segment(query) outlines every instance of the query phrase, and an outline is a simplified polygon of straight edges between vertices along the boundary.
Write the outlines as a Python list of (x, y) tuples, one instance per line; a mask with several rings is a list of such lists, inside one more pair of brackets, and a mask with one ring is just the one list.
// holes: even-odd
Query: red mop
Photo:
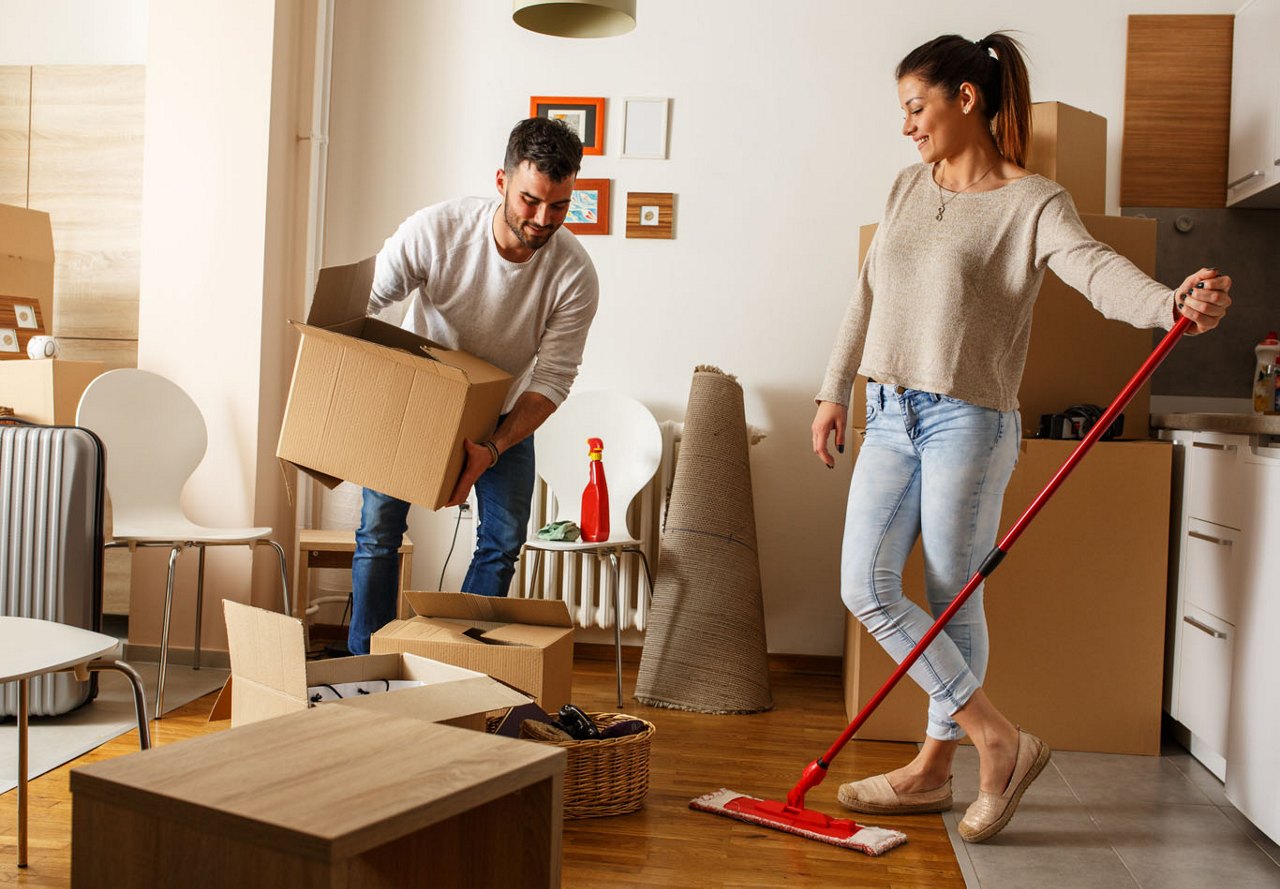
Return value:
[(689, 807), (875, 855), (906, 842), (906, 835), (897, 831), (861, 825), (851, 820), (831, 817), (804, 807), (806, 793), (823, 781), (833, 760), (975, 590), (995, 570), (1021, 534), (1101, 435), (1108, 429), (1192, 324), (1189, 318), (1181, 317), (1097, 422), (1089, 430), (1071, 455), (996, 547), (986, 557), (976, 573), (824, 755), (809, 764), (784, 803), (747, 796), (723, 788), (691, 801)]

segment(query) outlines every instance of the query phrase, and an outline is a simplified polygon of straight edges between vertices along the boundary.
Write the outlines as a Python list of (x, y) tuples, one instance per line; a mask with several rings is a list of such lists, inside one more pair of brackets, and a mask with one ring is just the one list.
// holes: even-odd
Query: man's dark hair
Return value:
[(529, 118), (519, 122), (511, 132), (505, 155), (504, 168), (509, 175), (527, 160), (540, 172), (557, 183), (579, 172), (583, 150), (581, 140), (562, 121), (545, 118)]

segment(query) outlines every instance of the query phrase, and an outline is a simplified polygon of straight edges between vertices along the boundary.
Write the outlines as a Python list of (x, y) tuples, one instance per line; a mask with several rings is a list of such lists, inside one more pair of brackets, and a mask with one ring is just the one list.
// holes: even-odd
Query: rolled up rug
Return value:
[(768, 674), (767, 651), (748, 451), (749, 447), (742, 389), (735, 377), (709, 365), (695, 368), (666, 517), (635, 697), (648, 705), (720, 714), (761, 712), (773, 707)]

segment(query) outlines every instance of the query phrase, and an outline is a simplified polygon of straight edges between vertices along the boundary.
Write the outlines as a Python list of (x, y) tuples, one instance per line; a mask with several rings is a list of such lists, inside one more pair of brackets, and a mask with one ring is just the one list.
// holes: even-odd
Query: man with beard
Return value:
[[(407, 298), (412, 300), (401, 327), (450, 348), (469, 352), (512, 374), (514, 381), (495, 432), (488, 441), (465, 441), (466, 460), (448, 505), (463, 504), (474, 485), (478, 503), (477, 546), (461, 589), (488, 596), (505, 596), (526, 533), (534, 479), (533, 433), (566, 397), (575, 378), (598, 300), (598, 279), (590, 258), (571, 232), (560, 230), (568, 210), (582, 156), (581, 142), (562, 122), (534, 117), (520, 122), (510, 133), (503, 167), (495, 173), (499, 199), (465, 198), (426, 207), (404, 221), (378, 254), (369, 310), (379, 310)], [(352, 654), (368, 654), (370, 635), (395, 617), (398, 573), (397, 552), (407, 525), (409, 503), (366, 488), (353, 561), (353, 609), (347, 644)]]

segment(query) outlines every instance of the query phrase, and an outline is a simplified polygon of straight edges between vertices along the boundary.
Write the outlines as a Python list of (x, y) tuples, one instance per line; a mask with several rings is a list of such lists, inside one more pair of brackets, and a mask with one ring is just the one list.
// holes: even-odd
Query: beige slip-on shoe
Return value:
[(1014, 815), (1022, 795), (1050, 760), (1050, 747), (1037, 737), (1019, 729), (1019, 744), (1014, 768), (1005, 790), (999, 794), (980, 792), (977, 799), (967, 810), (958, 827), (961, 838), (970, 843), (980, 843), (996, 835), (1007, 825)]
[(920, 792), (898, 792), (891, 785), (886, 775), (882, 774), (842, 785), (838, 791), (838, 801), (846, 808), (859, 813), (877, 815), (897, 815), (938, 813), (951, 809), (953, 802), (950, 778), (940, 787)]

